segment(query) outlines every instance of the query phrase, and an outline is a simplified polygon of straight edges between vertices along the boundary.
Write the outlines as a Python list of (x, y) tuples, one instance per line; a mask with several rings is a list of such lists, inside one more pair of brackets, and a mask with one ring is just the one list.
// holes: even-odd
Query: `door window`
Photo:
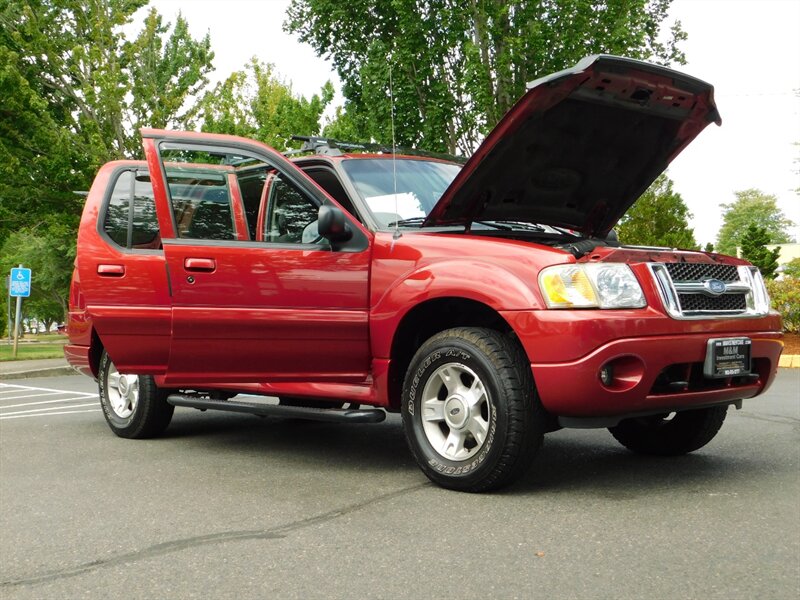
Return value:
[(167, 167), (167, 178), (169, 193), (178, 237), (191, 239), (230, 240), (235, 238), (230, 196), (225, 173), (188, 169), (171, 169)]
[(318, 205), (300, 190), (291, 182), (279, 175), (275, 175), (268, 183), (270, 187), (266, 196), (267, 203), (267, 216), (265, 220), (264, 241), (270, 242), (296, 244), (309, 244), (320, 243), (322, 240), (317, 231)]

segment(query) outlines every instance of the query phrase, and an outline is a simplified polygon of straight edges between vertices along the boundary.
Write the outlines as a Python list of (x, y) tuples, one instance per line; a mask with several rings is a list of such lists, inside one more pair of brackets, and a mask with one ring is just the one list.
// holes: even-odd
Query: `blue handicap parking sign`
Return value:
[(10, 273), (9, 288), (9, 294), (13, 297), (29, 297), (31, 288), (31, 269), (27, 268), (12, 268)]

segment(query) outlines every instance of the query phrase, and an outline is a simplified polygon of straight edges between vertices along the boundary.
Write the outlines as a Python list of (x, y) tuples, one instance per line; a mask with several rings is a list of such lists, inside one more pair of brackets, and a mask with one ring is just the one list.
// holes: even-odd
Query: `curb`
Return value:
[(65, 366), (61, 367), (53, 367), (24, 371), (0, 373), (0, 381), (4, 380), (23, 379), (42, 377), (47, 377), (79, 374), (76, 370), (70, 366)]
[(788, 368), (800, 368), (800, 355), (782, 355), (779, 360), (779, 367)]

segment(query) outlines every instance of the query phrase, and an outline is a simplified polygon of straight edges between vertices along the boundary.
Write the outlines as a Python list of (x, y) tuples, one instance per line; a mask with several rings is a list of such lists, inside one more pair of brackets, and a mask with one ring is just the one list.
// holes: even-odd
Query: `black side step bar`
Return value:
[(322, 409), (255, 403), (227, 400), (221, 400), (177, 394), (172, 394), (167, 397), (167, 402), (175, 406), (189, 407), (204, 410), (217, 410), (252, 414), (256, 415), (303, 419), (332, 422), (365, 423), (377, 423), (386, 419), (386, 413), (380, 409)]

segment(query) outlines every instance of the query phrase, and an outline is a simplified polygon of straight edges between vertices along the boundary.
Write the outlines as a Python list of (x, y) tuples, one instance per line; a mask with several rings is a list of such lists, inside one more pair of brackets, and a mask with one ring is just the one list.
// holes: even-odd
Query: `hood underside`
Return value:
[(533, 82), (525, 96), (509, 111), (465, 165), (426, 219), (424, 225), (470, 224), (474, 220), (524, 221), (573, 229), (589, 236), (605, 237), (632, 204), (684, 147), (711, 122), (722, 123), (713, 100), (712, 85), (660, 66), (630, 59), (601, 55), (583, 59), (576, 66)]

